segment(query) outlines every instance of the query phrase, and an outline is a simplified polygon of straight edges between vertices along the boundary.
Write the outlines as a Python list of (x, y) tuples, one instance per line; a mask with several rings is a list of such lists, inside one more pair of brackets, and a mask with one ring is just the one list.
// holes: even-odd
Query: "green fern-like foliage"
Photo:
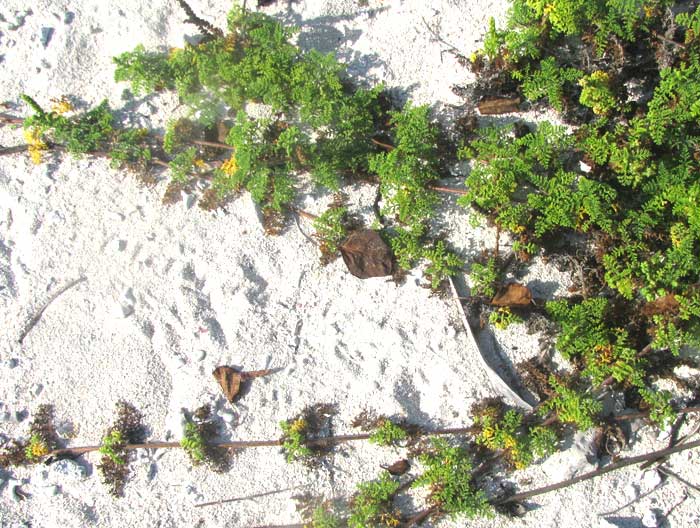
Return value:
[[(468, 206), (472, 203), (490, 212), (501, 227), (516, 234), (530, 232), (538, 237), (562, 228), (586, 232), (594, 227), (606, 231), (612, 230), (616, 192), (612, 187), (589, 178), (579, 172), (566, 169), (570, 150), (574, 143), (574, 137), (566, 133), (565, 129), (543, 122), (535, 131), (527, 133), (520, 137), (512, 137), (513, 127), (493, 128), (481, 132), (479, 137), (459, 152), (463, 159), (473, 159), (474, 165), (465, 182), (469, 192), (459, 200), (463, 205)], [(526, 201), (518, 197), (527, 193)]]
[(387, 418), (381, 420), (376, 429), (371, 435), (369, 441), (378, 445), (385, 446), (394, 446), (408, 438), (408, 434), (404, 428)]
[(475, 487), (472, 481), (472, 463), (468, 452), (464, 447), (452, 446), (443, 439), (432, 439), (432, 449), (420, 457), (420, 461), (425, 467), (425, 472), (415, 480), (412, 487), (427, 487), (430, 494), (428, 500), (441, 511), (453, 515), (464, 515), (469, 518), (480, 516), (492, 516), (491, 508), (483, 491)]
[(479, 431), (475, 442), (494, 451), (503, 451), (509, 463), (516, 469), (522, 469), (530, 465), (537, 457), (546, 456), (555, 450), (557, 439), (555, 432), (550, 428), (543, 426), (535, 426), (528, 429), (523, 424), (523, 415), (515, 410), (509, 410), (501, 414), (497, 409), (490, 407), (475, 418), (475, 424)]
[(357, 492), (350, 502), (350, 515), (346, 521), (349, 528), (364, 528), (372, 526), (397, 526), (399, 522), (399, 514), (391, 505), (392, 498), (399, 488), (399, 482), (393, 478), (388, 472), (384, 471), (377, 480), (361, 483), (357, 486)]
[(566, 83), (574, 83), (582, 77), (583, 73), (579, 69), (561, 67), (552, 56), (540, 61), (538, 69), (531, 72), (528, 65), (525, 69), (512, 72), (512, 77), (522, 82), (522, 92), (528, 100), (535, 101), (546, 98), (551, 106), (561, 112), (564, 108), (564, 87)]
[(611, 377), (618, 382), (638, 386), (643, 385), (645, 363), (638, 356), (636, 350), (629, 345), (626, 330), (611, 327), (607, 324), (609, 305), (605, 298), (592, 298), (571, 306), (565, 301), (554, 301), (547, 303), (547, 313), (560, 325), (561, 331), (557, 338), (556, 347), (566, 359), (584, 361), (583, 374), (589, 377), (596, 385)]
[(590, 396), (570, 388), (560, 383), (552, 375), (549, 380), (549, 383), (555, 392), (555, 396), (543, 403), (539, 410), (540, 415), (545, 415), (552, 411), (556, 413), (558, 420), (562, 423), (572, 424), (582, 431), (588, 430), (597, 424), (597, 416), (602, 410), (602, 404)]
[(393, 112), (392, 117), (395, 147), (390, 151), (373, 156), (370, 161), (370, 169), (378, 175), (380, 182), (380, 189), (385, 201), (382, 212), (393, 217), (413, 231), (419, 230), (422, 223), (433, 215), (437, 200), (436, 193), (425, 188), (429, 183), (438, 178), (437, 163), (437, 128), (429, 121), (429, 110), (428, 106), (412, 107), (408, 105), (400, 112)]
[[(226, 112), (238, 116), (226, 142), (235, 148), (233, 156), (214, 172), (212, 186), (220, 200), (245, 187), (263, 208), (281, 212), (294, 197), (295, 176), (308, 171), (317, 183), (336, 190), (342, 177), (348, 174), (368, 172), (368, 156), (374, 151), (371, 142), (378, 110), (377, 99), (381, 87), (370, 90), (348, 88), (343, 67), (332, 54), (323, 54), (315, 50), (305, 52), (291, 42), (297, 31), (268, 16), (236, 7), (228, 16), (228, 34), (207, 39), (200, 43), (161, 53), (149, 51), (140, 46), (115, 58), (117, 80), (131, 82), (133, 90), (138, 93), (173, 89), (200, 126), (212, 126)], [(176, 122), (167, 129), (163, 148), (175, 157), (174, 178), (178, 181), (196, 177), (196, 171), (182, 172), (186, 165), (181, 162), (192, 158), (188, 139)], [(273, 118), (256, 119), (244, 112), (247, 104), (260, 103), (268, 106)]]
[(202, 463), (206, 460), (206, 446), (205, 441), (196, 424), (189, 420), (185, 424), (183, 437), (180, 442), (180, 444), (189, 457), (193, 464), (198, 465)]

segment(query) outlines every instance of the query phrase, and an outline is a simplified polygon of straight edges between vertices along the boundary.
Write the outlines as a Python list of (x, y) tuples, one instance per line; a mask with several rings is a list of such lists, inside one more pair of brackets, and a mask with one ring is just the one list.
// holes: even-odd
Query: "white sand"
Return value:
[[(168, 208), (159, 203), (166, 183), (148, 190), (129, 175), (109, 169), (105, 160), (56, 158), (38, 167), (20, 154), (0, 159), (0, 433), (13, 437), (26, 435), (28, 419), (16, 420), (43, 403), (53, 403), (63, 431), (73, 431), (70, 445), (96, 444), (112, 420), (114, 403), (123, 398), (143, 411), (152, 439), (179, 438), (181, 410), (210, 402), (229, 422), (227, 436), (234, 439), (278, 438), (278, 423), (313, 403), (336, 403), (340, 412), (334, 422), (336, 433), (352, 433), (351, 420), (363, 408), (404, 416), (422, 425), (468, 425), (470, 404), (496, 393), (477, 363), (453, 303), (430, 294), (417, 270), (401, 287), (383, 279), (361, 281), (348, 274), (341, 260), (325, 268), (319, 265), (317, 250), (293, 224), (279, 237), (265, 237), (250, 197), (242, 196), (219, 214), (205, 214), (187, 200)], [(308, 491), (328, 497), (346, 497), (358, 482), (376, 477), (380, 464), (396, 461), (398, 452), (362, 444), (338, 448), (331, 472), (287, 464), (275, 448), (249, 450), (236, 457), (232, 471), (221, 476), (189, 465), (182, 451), (140, 453), (122, 499), (111, 498), (95, 471), (96, 454), (81, 460), (87, 477), (61, 475), (47, 466), (0, 473), (0, 526), (67, 527), (98, 526), (238, 526), (298, 522), (290, 491), (258, 499), (199, 509), (193, 504), (308, 484)], [(73, 95), (91, 106), (106, 97), (118, 109), (125, 84), (114, 84), (111, 57), (142, 43), (151, 48), (181, 45), (183, 36), (196, 34), (173, 1), (36, 0), (21, 28), (9, 29), (27, 0), (4, 0), (0, 12), (7, 22), (0, 22), (0, 99), (16, 104), (24, 91), (44, 103), (54, 96)], [(301, 27), (300, 44), (338, 52), (358, 80), (386, 83), (400, 98), (433, 105), (437, 113), (460, 101), (449, 88), (472, 77), (428, 32), (423, 19), (466, 54), (476, 49), (489, 16), (504, 17), (505, 1), (450, 0), (435, 2), (370, 0), (369, 7), (359, 8), (356, 1), (306, 1), (280, 5), (281, 16)], [(521, 521), (500, 517), (473, 526), (598, 526), (599, 517), (646, 491), (636, 468), (538, 499), (541, 506)], [(257, 382), (231, 413), (210, 373), (221, 363), (251, 368), (282, 368), (279, 373)], [(575, 471), (590, 470), (584, 442), (515, 477), (526, 488), (559, 480)], [(469, 259), (494, 243), (494, 232), (470, 227), (465, 212), (447, 199), (443, 213), (453, 243)], [(635, 527), (652, 512), (664, 514), (684, 497), (684, 487), (671, 481), (655, 493), (608, 519)], [(123, 115), (135, 125), (161, 127), (177, 102), (171, 97), (150, 97), (130, 106)], [(504, 352), (515, 361), (538, 353), (537, 339), (520, 326), (496, 336)], [(542, 295), (565, 295), (567, 276), (536, 264), (524, 281), (539, 281)], [(21, 346), (16, 340), (29, 319), (53, 292), (82, 275), (88, 279), (53, 302)], [(691, 496), (668, 517), (671, 526), (698, 526), (698, 495)], [(225, 1), (191, 1), (197, 13), (223, 27), (230, 4)], [(671, 459), (673, 469), (694, 480), (700, 467), (698, 453), (684, 453)], [(370, 213), (375, 191), (369, 186), (353, 186), (349, 195), (360, 213)], [(643, 427), (635, 437), (635, 452), (664, 447), (666, 439)], [(0, 129), (0, 145), (21, 143), (20, 130)], [(320, 210), (331, 196), (301, 199), (308, 210)], [(32, 495), (25, 501), (13, 499), (16, 485)], [(54, 29), (46, 48), (41, 42), (42, 28)], [(463, 519), (443, 525), (464, 526)]]

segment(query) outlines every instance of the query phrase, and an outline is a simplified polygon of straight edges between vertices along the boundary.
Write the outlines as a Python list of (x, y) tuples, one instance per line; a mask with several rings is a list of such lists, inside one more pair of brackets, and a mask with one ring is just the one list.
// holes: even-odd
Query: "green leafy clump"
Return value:
[(429, 120), (429, 110), (427, 106), (413, 107), (407, 104), (401, 112), (392, 112), (392, 120), (394, 140), (394, 148), (387, 152), (374, 155), (370, 160), (370, 170), (378, 175), (380, 182), (380, 189), (384, 202), (382, 213), (395, 218), (413, 234), (421, 232), (422, 224), (434, 214), (434, 209), (437, 203), (437, 196), (435, 192), (427, 189), (427, 185), (438, 178), (437, 129)]
[(114, 118), (106, 100), (94, 108), (71, 117), (67, 117), (57, 111), (46, 111), (33, 99), (27, 95), (21, 95), (22, 100), (29, 105), (35, 113), (24, 120), (24, 128), (42, 141), (46, 141), (63, 146), (69, 152), (76, 155), (109, 150), (108, 147), (113, 138), (114, 129), (113, 124)]
[(555, 395), (541, 405), (539, 412), (543, 416), (553, 411), (561, 423), (572, 424), (582, 431), (588, 430), (597, 424), (597, 416), (602, 410), (602, 404), (589, 395), (577, 391), (562, 384), (552, 375), (549, 380), (549, 384), (553, 388)]
[(126, 444), (123, 433), (118, 430), (112, 430), (101, 440), (101, 445), (99, 449), (99, 453), (108, 458), (113, 464), (120, 465), (124, 465), (126, 462), (125, 458), (122, 453)]
[(522, 70), (512, 71), (512, 78), (522, 82), (522, 92), (528, 100), (535, 101), (546, 98), (551, 106), (560, 112), (564, 111), (565, 101), (565, 85), (579, 81), (584, 73), (575, 68), (562, 68), (553, 57), (548, 57), (540, 62), (537, 69), (532, 72), (529, 65)]
[(336, 256), (340, 245), (347, 236), (347, 227), (346, 229), (348, 209), (342, 206), (332, 206), (316, 218), (313, 222), (314, 229), (316, 230), (316, 238), (319, 240), (322, 257), (322, 263), (328, 263)]
[(310, 528), (340, 528), (341, 524), (341, 520), (339, 516), (324, 505), (320, 505), (313, 509), (311, 516), (311, 520), (309, 524)]
[(489, 322), (497, 328), (503, 330), (507, 328), (512, 324), (522, 322), (522, 318), (516, 314), (508, 307), (502, 307), (492, 312), (489, 316)]
[(388, 418), (385, 418), (380, 420), (375, 430), (371, 435), (369, 439), (370, 442), (381, 446), (394, 446), (408, 438), (408, 434), (405, 429)]
[(639, 389), (639, 393), (643, 401), (649, 412), (649, 418), (660, 427), (665, 427), (671, 424), (676, 419), (676, 414), (670, 404), (672, 396), (668, 391), (655, 391), (648, 388), (644, 387)]
[(25, 455), (28, 462), (33, 463), (41, 461), (50, 451), (50, 449), (45, 440), (36, 434), (32, 434), (25, 450)]
[(472, 478), (472, 463), (468, 452), (464, 447), (450, 446), (445, 439), (432, 439), (432, 450), (420, 456), (420, 461), (426, 468), (423, 474), (418, 477), (414, 483), (413, 487), (428, 487), (430, 494), (428, 500), (441, 511), (453, 515), (465, 515), (470, 518), (481, 516), (492, 516), (491, 509), (483, 491), (474, 486)]
[[(535, 130), (518, 137), (512, 135), (513, 127), (490, 128), (480, 132), (479, 137), (460, 151), (461, 158), (474, 160), (474, 166), (466, 180), (467, 194), (459, 200), (465, 207), (473, 203), (490, 214), (500, 227), (520, 236), (530, 232), (537, 237), (563, 228), (586, 232), (594, 228), (608, 231), (612, 230), (616, 195), (612, 187), (589, 178), (569, 167), (570, 151), (576, 139), (563, 128), (543, 122)], [(520, 199), (525, 194), (526, 200)]]
[(348, 528), (364, 528), (372, 526), (398, 526), (401, 514), (392, 507), (392, 498), (399, 488), (399, 484), (388, 472), (384, 471), (377, 480), (360, 483), (357, 487), (357, 491), (350, 503), (350, 515), (347, 520)]
[(304, 445), (306, 441), (306, 433), (308, 426), (306, 419), (298, 418), (293, 420), (280, 422), (280, 426), (283, 432), (282, 442), (282, 446), (287, 462), (291, 463), (295, 461), (307, 459), (312, 455), (312, 451), (308, 446)]
[(444, 280), (459, 273), (464, 265), (463, 260), (450, 250), (442, 239), (432, 243), (427, 240), (425, 226), (420, 223), (410, 228), (397, 227), (390, 237), (390, 244), (400, 269), (409, 270), (424, 258), (427, 262), (425, 273), (429, 280), (432, 289), (437, 289)]
[(430, 281), (432, 289), (437, 289), (444, 280), (451, 276), (457, 275), (461, 271), (464, 266), (464, 261), (454, 253), (448, 250), (444, 241), (440, 240), (431, 245), (433, 247), (427, 247), (423, 249), (422, 255), (428, 262), (425, 272)]
[[(345, 81), (345, 67), (331, 54), (303, 50), (290, 42), (298, 31), (268, 16), (236, 7), (229, 14), (228, 34), (213, 35), (196, 45), (190, 45), (164, 53), (150, 52), (141, 47), (115, 58), (117, 80), (130, 81), (136, 93), (174, 89), (199, 126), (209, 127), (215, 124), (225, 112), (238, 116), (226, 142), (235, 148), (234, 153), (214, 174), (211, 185), (221, 199), (245, 187), (264, 208), (279, 212), (294, 198), (294, 177), (303, 172), (309, 172), (316, 183), (337, 190), (342, 175), (350, 173), (366, 173), (373, 148), (370, 141), (378, 114), (377, 98), (381, 89), (351, 89)], [(164, 140), (164, 150), (176, 157), (188, 145), (182, 140), (179, 120), (169, 125)], [(271, 117), (253, 118), (244, 111), (252, 103), (261, 103), (269, 107)], [(186, 172), (179, 170), (174, 176), (181, 179)], [(187, 153), (184, 162), (192, 157)]]
[(116, 497), (123, 495), (123, 490), (130, 473), (128, 462), (130, 451), (126, 448), (130, 444), (137, 444), (144, 441), (145, 429), (142, 423), (142, 415), (137, 409), (127, 402), (119, 401), (116, 406), (116, 418), (113, 424), (107, 431), (102, 439), (99, 451), (102, 455), (101, 460), (97, 467), (102, 477), (103, 482), (107, 485), (111, 494)]
[(578, 304), (571, 305), (565, 300), (548, 302), (546, 306), (548, 314), (560, 325), (561, 331), (557, 338), (556, 347), (566, 359), (582, 361), (584, 366), (582, 373), (590, 378), (596, 385), (611, 377), (618, 382), (639, 386), (643, 384), (645, 363), (639, 357), (635, 350), (629, 345), (627, 332), (620, 328), (612, 328), (605, 322), (609, 315), (609, 304), (607, 299), (600, 297), (585, 300)]
[(530, 465), (536, 457), (546, 456), (554, 451), (558, 440), (555, 432), (550, 428), (543, 426), (537, 426), (527, 427), (523, 425), (523, 415), (515, 410), (509, 410), (504, 413), (499, 409), (492, 407), (488, 407), (475, 418), (475, 424), (479, 431), (476, 437), (476, 443), (495, 451), (503, 451), (508, 462), (516, 469), (522, 469)]
[(187, 420), (184, 427), (183, 436), (180, 442), (181, 448), (186, 452), (193, 464), (198, 465), (202, 463), (206, 460), (206, 444), (202, 434), (197, 426), (193, 421)]
[(600, 115), (606, 115), (612, 112), (618, 104), (618, 102), (611, 88), (611, 81), (608, 72), (598, 70), (580, 79), (579, 84), (582, 88), (580, 99), (580, 103), (585, 106), (590, 107), (595, 114)]
[(496, 294), (496, 285), (499, 281), (499, 272), (495, 258), (489, 258), (485, 264), (477, 262), (472, 263), (469, 275), (472, 283), (472, 295), (477, 296), (483, 296), (491, 298)]

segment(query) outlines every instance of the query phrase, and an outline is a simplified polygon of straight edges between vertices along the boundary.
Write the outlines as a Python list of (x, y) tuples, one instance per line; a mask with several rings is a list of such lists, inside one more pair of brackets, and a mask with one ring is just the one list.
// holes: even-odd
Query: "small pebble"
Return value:
[(75, 17), (75, 13), (71, 11), (66, 11), (64, 15), (64, 20), (63, 18), (64, 23), (69, 25), (70, 24), (74, 21)]
[(44, 48), (47, 48), (51, 40), (54, 33), (54, 28), (50, 27), (42, 27), (41, 30), (41, 42)]
[(199, 351), (196, 357), (197, 361), (202, 361), (206, 358), (207, 354), (208, 353), (204, 350), (199, 350)]
[(228, 411), (222, 411), (221, 414), (222, 419), (227, 423), (232, 424), (235, 420), (235, 415), (232, 413)]
[(13, 369), (17, 367), (19, 363), (18, 359), (14, 358), (10, 358), (7, 362), (7, 366), (11, 369)]
[(41, 384), (37, 383), (38, 384), (34, 384), (32, 388), (32, 395), (33, 393), (35, 397), (36, 396), (40, 395), (44, 388), (45, 387)]

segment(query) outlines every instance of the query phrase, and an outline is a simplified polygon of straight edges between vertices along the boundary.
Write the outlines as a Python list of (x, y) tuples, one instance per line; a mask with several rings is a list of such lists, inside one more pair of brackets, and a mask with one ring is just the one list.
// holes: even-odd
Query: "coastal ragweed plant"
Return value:
[(352, 528), (364, 528), (373, 526), (393, 528), (400, 525), (400, 513), (392, 505), (392, 500), (399, 487), (399, 483), (388, 472), (384, 471), (377, 480), (360, 483), (357, 488), (357, 492), (350, 501), (350, 514), (347, 520), (347, 527)]
[(597, 416), (602, 410), (602, 404), (591, 396), (577, 391), (566, 386), (561, 383), (552, 375), (549, 379), (549, 384), (555, 392), (554, 396), (542, 404), (538, 412), (544, 416), (551, 412), (555, 412), (558, 419), (561, 423), (575, 425), (580, 431), (585, 431), (597, 425)]
[(501, 307), (489, 314), (489, 322), (497, 328), (503, 330), (507, 328), (512, 324), (522, 322), (522, 319), (508, 307)]
[(528, 466), (538, 457), (546, 456), (554, 452), (558, 440), (555, 432), (550, 428), (543, 426), (534, 426), (528, 427), (523, 424), (523, 416), (520, 412), (511, 409), (503, 413), (500, 408), (488, 407), (475, 417), (475, 425), (479, 430), (476, 439), (477, 444), (482, 445), (494, 451), (504, 451), (506, 460), (516, 469), (522, 469)]
[(408, 438), (408, 434), (405, 429), (390, 419), (386, 418), (382, 418), (379, 422), (375, 430), (371, 435), (368, 442), (383, 446), (394, 446), (404, 441)]
[(419, 459), (425, 470), (413, 483), (413, 487), (427, 487), (430, 493), (428, 500), (442, 512), (455, 516), (464, 515), (469, 518), (482, 516), (489, 517), (493, 514), (484, 492), (476, 487), (473, 482), (472, 475), (473, 468), (470, 456), (466, 447), (452, 446), (444, 439), (432, 439), (432, 445), (429, 451), (421, 455)]
[(312, 455), (312, 450), (307, 446), (303, 444), (306, 442), (306, 433), (308, 426), (307, 421), (301, 417), (293, 420), (279, 422), (283, 433), (282, 442), (282, 446), (287, 462), (292, 462), (306, 459)]
[(101, 460), (97, 467), (105, 484), (113, 496), (118, 497), (123, 495), (123, 490), (130, 473), (128, 461), (130, 453), (126, 448), (127, 445), (141, 443), (145, 438), (145, 429), (142, 423), (142, 415), (137, 409), (127, 402), (119, 401), (116, 406), (116, 418), (113, 424), (107, 431), (102, 440), (99, 451), (102, 455)]
[[(134, 92), (139, 94), (174, 90), (189, 111), (188, 118), (204, 128), (213, 127), (227, 113), (238, 117), (225, 142), (235, 149), (235, 155), (213, 172), (212, 186), (220, 201), (244, 187), (263, 208), (279, 212), (292, 201), (296, 176), (308, 171), (316, 183), (337, 191), (342, 176), (349, 173), (367, 173), (370, 154), (375, 151), (370, 142), (379, 112), (377, 98), (381, 88), (369, 90), (348, 88), (343, 67), (332, 54), (322, 54), (316, 50), (304, 51), (291, 42), (298, 30), (263, 14), (235, 7), (229, 14), (227, 31), (210, 35), (207, 39), (164, 53), (149, 51), (142, 46), (115, 58), (115, 80), (130, 82)], [(176, 121), (168, 127), (163, 148), (177, 159), (181, 149), (189, 149), (186, 127), (179, 127)], [(254, 118), (245, 111), (251, 104), (261, 104), (269, 109), (268, 117)], [(192, 155), (185, 150), (183, 161), (191, 160)], [(174, 176), (184, 177), (182, 170)]]

